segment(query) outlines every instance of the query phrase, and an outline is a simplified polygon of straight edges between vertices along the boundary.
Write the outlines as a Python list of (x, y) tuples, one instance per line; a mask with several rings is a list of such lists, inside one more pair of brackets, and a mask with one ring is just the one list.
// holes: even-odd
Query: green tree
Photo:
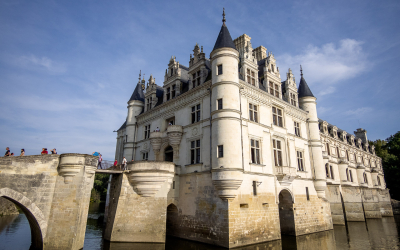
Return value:
[[(97, 197), (99, 196), (101, 201), (105, 201), (107, 192), (107, 189), (109, 177), (111, 175), (107, 174), (101, 174), (97, 173), (95, 176), (94, 185), (92, 191), (92, 197)], [(94, 201), (98, 201), (95, 199), (91, 200)]]
[(386, 184), (390, 191), (390, 194), (393, 199), (400, 200), (400, 131), (395, 134), (391, 136), (385, 140), (377, 140), (369, 143), (375, 146), (376, 155), (382, 158), (382, 165), (385, 177)]

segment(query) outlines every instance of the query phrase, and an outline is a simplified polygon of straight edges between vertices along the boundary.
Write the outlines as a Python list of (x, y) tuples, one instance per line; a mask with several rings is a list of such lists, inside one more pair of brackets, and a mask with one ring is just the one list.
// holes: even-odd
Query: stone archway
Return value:
[(47, 223), (45, 222), (44, 217), (41, 211), (33, 202), (23, 195), (11, 189), (7, 188), (2, 188), (0, 191), (0, 196), (12, 202), (22, 210), (27, 218), (30, 226), (31, 234), (31, 249), (43, 249), (43, 240), (45, 236), (47, 227)]
[(172, 203), (167, 207), (166, 227), (166, 235), (171, 236), (178, 236), (179, 221), (179, 214), (177, 206)]
[(293, 207), (293, 201), (291, 193), (288, 190), (284, 189), (279, 194), (279, 216), (280, 222), (281, 234), (286, 235), (296, 235), (295, 228), (294, 214)]

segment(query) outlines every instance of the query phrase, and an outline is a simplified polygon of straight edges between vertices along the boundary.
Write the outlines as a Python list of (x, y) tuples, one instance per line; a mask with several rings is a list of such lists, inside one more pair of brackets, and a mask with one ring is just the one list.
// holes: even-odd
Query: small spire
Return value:
[(300, 65), (301, 78), (302, 76), (303, 78), (303, 75), (302, 66)]
[(203, 53), (203, 46), (201, 46), (201, 53)]
[(140, 69), (139, 78), (139, 83), (141, 80), (141, 71)]
[(224, 27), (225, 25), (226, 20), (225, 17), (224, 7), (223, 9), (223, 16), (222, 14), (223, 18), (222, 20), (223, 22)]

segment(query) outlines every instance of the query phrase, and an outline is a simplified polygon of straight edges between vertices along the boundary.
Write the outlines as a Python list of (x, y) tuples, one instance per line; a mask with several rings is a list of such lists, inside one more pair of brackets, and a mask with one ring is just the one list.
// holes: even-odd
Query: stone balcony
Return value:
[(221, 169), (212, 169), (212, 180), (213, 184), (217, 190), (219, 197), (223, 200), (231, 200), (235, 198), (237, 194), (237, 191), (243, 181), (243, 170), (241, 169), (235, 169), (223, 168)]
[(175, 171), (175, 164), (171, 162), (155, 161), (136, 161), (128, 163), (127, 167), (128, 171), (128, 178), (130, 183), (133, 187), (134, 191), (138, 194), (143, 197), (153, 197), (162, 187), (166, 183), (172, 183)]
[(183, 127), (179, 125), (169, 125), (167, 128), (166, 133), (164, 132), (151, 132), (150, 135), (150, 142), (153, 148), (155, 155), (156, 160), (162, 160), (160, 155), (160, 151), (162, 143), (167, 139), (169, 144), (173, 149), (174, 153), (174, 159), (178, 158), (179, 156), (179, 148), (181, 140), (183, 133)]
[(276, 175), (278, 180), (281, 184), (282, 185), (290, 185), (297, 175), (297, 169), (293, 167), (285, 166), (277, 166), (275, 167), (276, 171)]

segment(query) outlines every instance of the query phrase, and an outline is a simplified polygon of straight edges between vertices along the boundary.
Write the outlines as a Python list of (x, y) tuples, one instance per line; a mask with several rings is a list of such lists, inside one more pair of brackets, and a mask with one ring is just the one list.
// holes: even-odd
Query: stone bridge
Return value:
[[(31, 230), (32, 249), (83, 249), (91, 190), (93, 186), (98, 157), (82, 154), (62, 154), (60, 155), (40, 155), (16, 157), (0, 157), (0, 197), (5, 198), (17, 205), (25, 214), (29, 222)], [(111, 183), (110, 202), (107, 216), (108, 218), (104, 238), (111, 241), (127, 241), (125, 237), (130, 237), (130, 241), (165, 242), (166, 213), (165, 208), (167, 204), (166, 194), (170, 187), (174, 173), (174, 164), (164, 162), (136, 162), (127, 164), (130, 170), (124, 172), (120, 171), (106, 171), (102, 170), (98, 172), (115, 174)]]

